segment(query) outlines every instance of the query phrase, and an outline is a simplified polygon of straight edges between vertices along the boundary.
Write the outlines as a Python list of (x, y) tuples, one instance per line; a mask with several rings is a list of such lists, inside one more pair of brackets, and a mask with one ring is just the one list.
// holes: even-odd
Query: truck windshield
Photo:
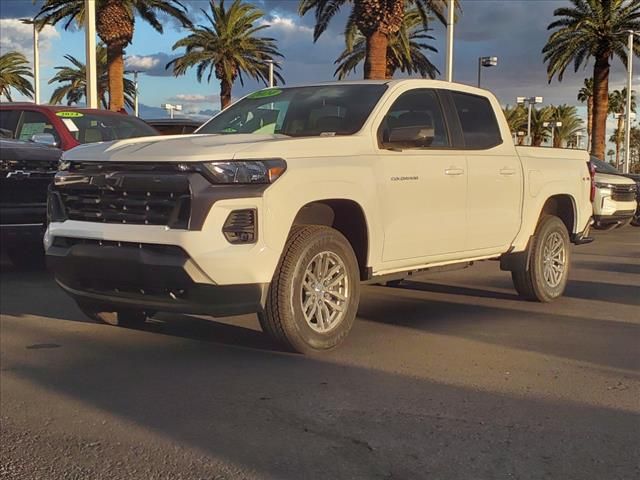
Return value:
[(289, 88), (272, 88), (258, 91), (246, 97), (220, 113), (199, 129), (196, 133), (203, 134), (281, 134), (289, 136), (321, 136), (350, 135), (359, 131), (388, 86), (382, 84), (358, 85), (335, 85)]
[(132, 138), (146, 136), (152, 136), (159, 135), (157, 131), (143, 121), (136, 118), (121, 114), (103, 114), (92, 112), (66, 112), (62, 111), (55, 114), (61, 119), (67, 129), (80, 144)]

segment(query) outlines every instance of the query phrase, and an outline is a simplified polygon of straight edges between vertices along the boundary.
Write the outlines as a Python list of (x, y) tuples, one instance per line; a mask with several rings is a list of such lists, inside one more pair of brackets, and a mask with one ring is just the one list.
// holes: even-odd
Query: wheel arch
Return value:
[(361, 279), (367, 279), (370, 275), (368, 266), (370, 233), (364, 209), (359, 203), (352, 199), (336, 198), (329, 198), (311, 201), (301, 207), (295, 215), (292, 226), (305, 224), (314, 225), (324, 225), (334, 228), (343, 234), (351, 245), (358, 261)]

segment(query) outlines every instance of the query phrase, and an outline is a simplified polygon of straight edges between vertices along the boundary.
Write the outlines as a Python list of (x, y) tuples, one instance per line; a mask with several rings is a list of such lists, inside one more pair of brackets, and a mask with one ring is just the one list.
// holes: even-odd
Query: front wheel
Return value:
[(571, 252), (569, 236), (565, 224), (556, 216), (545, 216), (540, 221), (531, 242), (528, 261), (512, 271), (512, 279), (517, 292), (525, 298), (541, 302), (549, 302), (559, 297), (564, 293), (568, 278)]
[(265, 310), (258, 315), (263, 331), (286, 349), (302, 353), (310, 353), (332, 349), (340, 344), (351, 330), (358, 309), (360, 282), (358, 264), (351, 245), (340, 232), (326, 226), (304, 225), (294, 227), (289, 237), (269, 289)]

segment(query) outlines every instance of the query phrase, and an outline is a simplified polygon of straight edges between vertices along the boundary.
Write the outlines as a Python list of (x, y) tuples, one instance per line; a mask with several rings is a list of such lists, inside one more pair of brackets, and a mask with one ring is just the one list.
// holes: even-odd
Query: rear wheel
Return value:
[(565, 224), (556, 216), (544, 216), (540, 221), (531, 242), (528, 261), (512, 271), (512, 278), (515, 288), (520, 295), (528, 299), (543, 302), (549, 302), (561, 296), (564, 292), (568, 278), (571, 252), (569, 236)]
[(309, 353), (328, 350), (337, 346), (344, 340), (351, 329), (355, 318), (359, 301), (359, 272), (357, 260), (350, 244), (340, 232), (325, 226), (306, 225), (293, 228), (270, 286), (265, 311), (258, 315), (263, 331), (287, 349), (302, 353)]
[(146, 321), (147, 317), (153, 313), (134, 309), (119, 309), (109, 307), (104, 305), (100, 305), (88, 302), (79, 301), (77, 304), (80, 310), (88, 317), (96, 321), (116, 326), (129, 327), (138, 327), (143, 325)]

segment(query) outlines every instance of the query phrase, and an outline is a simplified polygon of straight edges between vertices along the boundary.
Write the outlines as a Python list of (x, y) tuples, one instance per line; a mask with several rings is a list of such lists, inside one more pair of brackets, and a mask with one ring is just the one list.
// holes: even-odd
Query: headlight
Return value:
[(202, 164), (205, 168), (205, 173), (213, 183), (222, 184), (267, 184), (272, 183), (280, 177), (286, 170), (286, 162), (281, 159), (270, 159), (266, 160), (251, 160), (229, 161), (221, 161), (207, 162)]
[(613, 186), (612, 184), (596, 182), (595, 185), (598, 188), (605, 189), (609, 189), (613, 188)]

